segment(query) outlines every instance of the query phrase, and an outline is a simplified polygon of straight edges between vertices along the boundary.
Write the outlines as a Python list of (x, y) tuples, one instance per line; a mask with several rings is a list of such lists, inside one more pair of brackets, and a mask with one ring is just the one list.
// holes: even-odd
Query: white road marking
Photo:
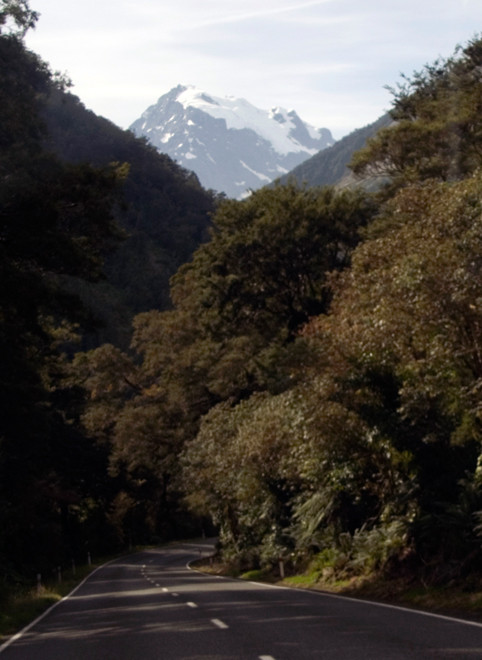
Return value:
[(259, 656), (259, 660), (275, 660), (273, 656), (267, 655), (261, 655), (263, 656)]
[(174, 597), (178, 597), (180, 595), (177, 593), (172, 593), (173, 598)]
[[(326, 592), (321, 592), (311, 591), (308, 593), (312, 594), (321, 595), (327, 598), (334, 598), (342, 600), (345, 600), (357, 603), (361, 603), (377, 607), (396, 610), (406, 612), (410, 614), (431, 617), (454, 622), (460, 624), (478, 627), (482, 627), (482, 623), (480, 622), (462, 619), (423, 610), (417, 610), (397, 605), (361, 599), (357, 599), (352, 597), (339, 595)], [(266, 586), (275, 587), (278, 585), (271, 585), (267, 584)], [(277, 587), (280, 588), (287, 588), (285, 587)]]
[(225, 629), (229, 626), (222, 621), (218, 619), (211, 619), (211, 622), (218, 627), (222, 629)]
[(163, 588), (162, 589), (163, 592), (168, 592), (168, 588), (165, 587)]
[(22, 637), (33, 627), (48, 615), (57, 607), (69, 599), (95, 574), (102, 569), (116, 561), (116, 558), (96, 568), (88, 575), (68, 594), (61, 599), (57, 601), (39, 616), (18, 632), (10, 637), (7, 641), (0, 645), (0, 653), (1, 653), (14, 642)]
[(192, 608), (196, 608), (198, 607), (196, 603), (192, 602), (187, 602), (187, 606), (191, 607)]

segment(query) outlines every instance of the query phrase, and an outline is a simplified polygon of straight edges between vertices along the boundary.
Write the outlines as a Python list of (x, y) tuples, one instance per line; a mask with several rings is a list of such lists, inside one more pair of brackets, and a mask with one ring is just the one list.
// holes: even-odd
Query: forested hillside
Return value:
[[(360, 188), (309, 187), (291, 183), (259, 190), (243, 201), (223, 200), (215, 211), (208, 238), (190, 257), (172, 236), (168, 248), (185, 260), (171, 280), (172, 308), (144, 311), (133, 318), (131, 346), (108, 344), (75, 352), (74, 339), (90, 316), (74, 295), (101, 278), (104, 255), (119, 279), (126, 268), (117, 246), (126, 244), (125, 232), (141, 245), (135, 259), (153, 257), (155, 217), (167, 217), (162, 234), (178, 220), (195, 242), (212, 199), (193, 184), (184, 207), (182, 193), (170, 208), (161, 173), (144, 211), (125, 211), (126, 196), (134, 200), (155, 156), (127, 134), (106, 165), (93, 152), (113, 127), (86, 114), (77, 100), (64, 94), (44, 63), (22, 46), (21, 34), (36, 18), (25, 3), (0, 2), (0, 73), (5, 102), (0, 105), (1, 398), (0, 491), (0, 553), (4, 581), (19, 580), (93, 552), (200, 532), (203, 524), (219, 529), (223, 559), (238, 567), (270, 567), (283, 556), (287, 570), (299, 570), (314, 558), (319, 571), (336, 579), (376, 571), (417, 576), (425, 583), (441, 584), (472, 574), (477, 582), (482, 566), (481, 398), (482, 372), (482, 178), (480, 171), (482, 128), (482, 39), (474, 39), (448, 59), (425, 67), (393, 91), (392, 125), (379, 131), (351, 161), (355, 176), (380, 176), (387, 184), (375, 194)], [(152, 295), (146, 278), (127, 295)], [(157, 172), (176, 171), (172, 162), (161, 160)], [(143, 239), (133, 230), (148, 225), (150, 238)], [(189, 176), (181, 170), (176, 179), (189, 183)]]
[(207, 238), (207, 229), (214, 206), (214, 196), (202, 188), (194, 174), (182, 168), (172, 160), (129, 132), (123, 131), (110, 122), (85, 109), (79, 99), (67, 91), (54, 87), (50, 92), (41, 111), (47, 130), (44, 146), (55, 153), (62, 161), (77, 164), (85, 162), (100, 167), (113, 163), (125, 163), (126, 173), (123, 189), (123, 203), (116, 212), (116, 219), (125, 232), (125, 240), (105, 258), (105, 282), (86, 288), (77, 282), (73, 284), (103, 323), (89, 342), (109, 341), (127, 347), (133, 314), (152, 309), (166, 309), (170, 307), (169, 280), (179, 267), (189, 259), (199, 244)]
[(282, 555), (293, 569), (302, 567), (315, 553), (320, 573), (326, 568), (336, 577), (385, 570), (421, 576), (425, 583), (442, 583), (481, 569), (480, 407), (482, 295), (482, 181), (479, 173), (482, 99), (482, 41), (475, 39), (451, 58), (428, 66), (394, 90), (393, 125), (381, 130), (352, 161), (354, 173), (384, 177), (387, 183), (379, 193), (300, 187), (292, 183), (258, 191), (242, 202), (226, 201), (215, 214), (211, 238), (172, 279), (173, 311), (142, 314), (135, 319), (132, 352), (125, 355), (108, 346), (76, 356), (72, 370), (88, 394), (82, 422), (92, 437), (111, 446), (111, 466), (124, 471), (132, 483), (151, 484), (152, 493), (168, 502), (182, 492), (191, 511), (210, 517), (220, 530), (224, 558), (244, 567), (270, 566)]
[(103, 338), (128, 347), (132, 318), (137, 311), (169, 308), (169, 278), (206, 236), (214, 197), (202, 189), (194, 176), (125, 131), (85, 110), (80, 101), (67, 92), (66, 82), (51, 73), (47, 64), (25, 48), (23, 40), (26, 30), (34, 26), (38, 18), (27, 2), (0, 1), (0, 338), (1, 352), (0, 405), (0, 599), (3, 593), (2, 580), (9, 582), (47, 570), (66, 561), (85, 560), (89, 551), (114, 550), (129, 541), (117, 532), (115, 501), (123, 498), (123, 476), (109, 473), (109, 448), (88, 437), (79, 422), (83, 394), (69, 376), (67, 356), (82, 348), (93, 347)]
[[(0, 552), (3, 580), (15, 577), (18, 571), (39, 570), (63, 556), (68, 546), (71, 553), (78, 542), (73, 522), (88, 518), (82, 510), (93, 497), (101, 501), (105, 487), (96, 475), (99, 463), (105, 464), (104, 452), (68, 421), (67, 409), (75, 403), (75, 397), (67, 397), (59, 385), (63, 362), (59, 348), (72, 339), (76, 325), (86, 318), (75, 299), (58, 286), (60, 278), (68, 277), (95, 283), (101, 276), (102, 254), (122, 238), (114, 219), (123, 174), (116, 165), (100, 169), (88, 165), (68, 166), (42, 148), (43, 130), (39, 117), (40, 104), (53, 83), (47, 67), (32, 54), (25, 50), (19, 36), (0, 34), (0, 83), (2, 94), (0, 109), (0, 246), (1, 292), (0, 339), (2, 362), (0, 381), (1, 428), (0, 463)], [(18, 18), (20, 30), (35, 17), (26, 9)], [(10, 6), (3, 3), (1, 7), (0, 26), (4, 25)]]
[[(296, 167), (287, 174), (280, 178), (280, 182), (296, 181), (299, 185), (316, 186), (322, 186), (331, 185), (344, 186), (348, 184), (353, 185), (353, 175), (349, 167), (352, 158), (355, 153), (365, 147), (367, 140), (375, 136), (379, 130), (388, 126), (394, 121), (388, 112), (372, 123), (364, 127), (360, 128), (345, 136), (331, 146), (319, 152)], [(374, 187), (369, 179), (364, 185)], [(379, 180), (377, 176), (375, 180), (377, 185)]]

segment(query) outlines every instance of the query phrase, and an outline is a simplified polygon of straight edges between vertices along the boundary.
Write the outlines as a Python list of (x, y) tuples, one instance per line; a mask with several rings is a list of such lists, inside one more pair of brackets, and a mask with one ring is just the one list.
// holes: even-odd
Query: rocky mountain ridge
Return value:
[(195, 172), (203, 187), (224, 193), (231, 198), (242, 198), (252, 190), (258, 189), (285, 174), (310, 157), (335, 143), (331, 133), (327, 128), (316, 128), (303, 121), (294, 110), (287, 110), (277, 107), (267, 111), (257, 108), (244, 99), (229, 97), (222, 98), (211, 95), (193, 86), (178, 86), (163, 96), (129, 127), (136, 135), (146, 137), (155, 148), (173, 158), (182, 166)]
[(376, 135), (380, 129), (393, 125), (393, 120), (388, 112), (375, 121), (368, 125), (355, 130), (327, 148), (304, 161), (287, 174), (280, 178), (281, 183), (292, 181), (312, 187), (334, 185), (340, 188), (357, 185), (361, 185), (369, 189), (376, 188), (380, 182), (378, 178), (366, 178), (362, 180), (354, 175), (348, 166), (354, 154), (365, 146), (368, 140)]

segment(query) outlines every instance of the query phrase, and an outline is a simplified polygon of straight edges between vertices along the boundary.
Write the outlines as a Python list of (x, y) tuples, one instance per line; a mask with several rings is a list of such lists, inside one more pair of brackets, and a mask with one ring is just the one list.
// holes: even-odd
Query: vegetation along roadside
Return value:
[[(59, 127), (69, 107), (82, 114), (63, 81), (23, 44), (24, 33), (38, 18), (25, 1), (0, 0), (0, 81), (7, 102), (0, 104), (0, 408), (0, 583), (7, 603), (18, 584), (35, 584), (35, 576), (85, 556), (87, 548), (98, 557), (130, 547), (219, 530), (221, 562), (241, 574), (251, 571), (271, 574), (283, 557), (286, 579), (340, 589), (366, 594), (379, 588), (384, 599), (400, 585), (439, 599), (460, 589), (478, 610), (482, 559), (482, 39), (475, 37), (448, 59), (430, 64), (394, 89), (391, 119), (353, 158), (350, 166), (358, 185), (311, 187), (289, 181), (258, 190), (242, 201), (223, 199), (201, 189), (196, 179), (128, 134), (122, 137), (124, 158), (97, 159), (87, 150), (77, 159), (59, 146), (66, 134)], [(131, 211), (142, 193), (140, 163), (155, 163), (150, 209)], [(124, 309), (99, 332), (98, 308)], [(124, 269), (133, 262), (152, 265), (153, 271)], [(126, 272), (129, 295), (118, 302)], [(92, 135), (101, 125), (87, 122), (83, 130)], [(48, 106), (54, 102), (56, 121), (48, 122)], [(141, 291), (148, 307), (135, 307)], [(122, 326), (122, 337), (105, 329)], [(157, 287), (169, 281), (169, 293)], [(138, 232), (148, 224), (148, 237)]]

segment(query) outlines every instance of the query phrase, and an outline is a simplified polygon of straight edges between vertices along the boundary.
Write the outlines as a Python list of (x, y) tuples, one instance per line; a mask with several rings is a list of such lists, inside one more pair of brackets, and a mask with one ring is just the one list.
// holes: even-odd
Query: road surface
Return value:
[(25, 632), (0, 649), (0, 660), (308, 660), (312, 659), (353, 660), (482, 659), (482, 624), (468, 622), (314, 592), (274, 587), (255, 583), (204, 575), (191, 570), (186, 565), (188, 561), (210, 551), (209, 545), (185, 543), (143, 552), (114, 561), (99, 569), (70, 596), (62, 601)]

